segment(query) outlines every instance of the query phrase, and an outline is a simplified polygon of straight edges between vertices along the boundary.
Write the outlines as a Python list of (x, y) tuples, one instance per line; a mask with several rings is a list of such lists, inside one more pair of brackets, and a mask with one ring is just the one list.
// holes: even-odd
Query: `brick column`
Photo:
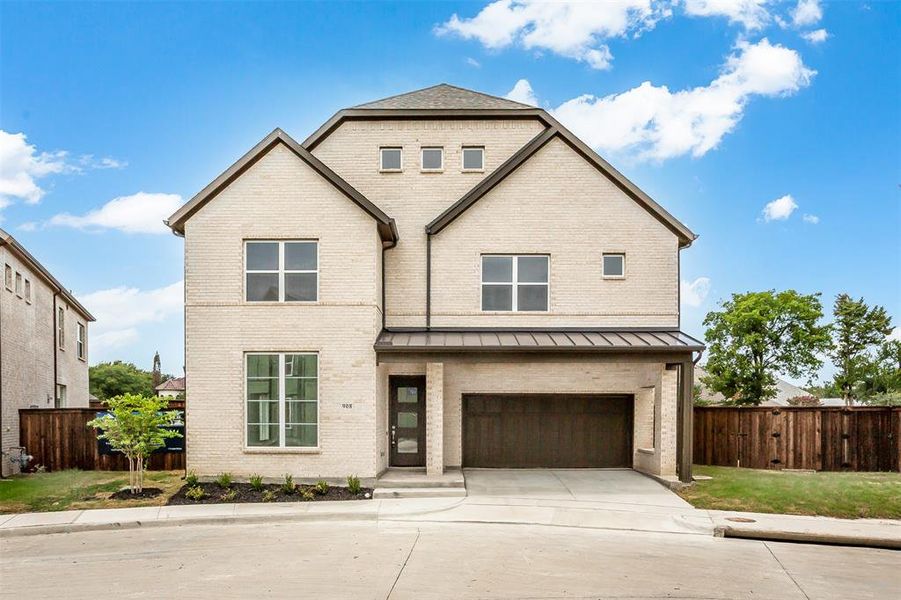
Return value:
[(427, 363), (426, 368), (426, 468), (428, 476), (437, 476), (443, 474), (444, 470), (443, 447), (443, 363)]
[(659, 384), (660, 390), (659, 425), (660, 437), (659, 450), (660, 462), (658, 474), (664, 476), (676, 476), (676, 467), (678, 459), (677, 452), (677, 427), (681, 420), (678, 416), (679, 376), (678, 370), (674, 368), (666, 368), (661, 373)]

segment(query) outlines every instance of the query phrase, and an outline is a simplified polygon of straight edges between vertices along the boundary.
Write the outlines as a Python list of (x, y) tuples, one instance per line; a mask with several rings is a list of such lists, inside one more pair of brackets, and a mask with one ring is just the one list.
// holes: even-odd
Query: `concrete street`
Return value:
[(208, 525), (44, 535), (0, 539), (0, 599), (189, 598), (524, 598), (761, 598), (772, 599), (839, 598), (843, 599), (896, 598), (901, 587), (901, 553), (883, 550), (737, 540), (685, 534), (602, 530), (552, 526), (478, 523), (332, 522)]

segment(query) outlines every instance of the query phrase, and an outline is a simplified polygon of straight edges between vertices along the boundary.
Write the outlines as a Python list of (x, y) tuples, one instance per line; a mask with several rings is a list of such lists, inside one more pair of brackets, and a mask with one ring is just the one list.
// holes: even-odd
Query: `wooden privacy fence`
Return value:
[(696, 464), (764, 469), (808, 469), (827, 471), (901, 471), (901, 407), (694, 407), (693, 457)]
[[(118, 452), (112, 452), (107, 445), (97, 440), (96, 431), (87, 427), (87, 423), (97, 416), (98, 408), (68, 408), (64, 409), (20, 409), (20, 444), (26, 448), (26, 452), (34, 457), (30, 464), (31, 468), (40, 465), (51, 471), (70, 469), (93, 470), (128, 470), (128, 465), (126, 457)], [(153, 453), (148, 462), (149, 470), (180, 470), (185, 468), (184, 437), (168, 440), (166, 449)], [(184, 427), (176, 428), (184, 436)]]

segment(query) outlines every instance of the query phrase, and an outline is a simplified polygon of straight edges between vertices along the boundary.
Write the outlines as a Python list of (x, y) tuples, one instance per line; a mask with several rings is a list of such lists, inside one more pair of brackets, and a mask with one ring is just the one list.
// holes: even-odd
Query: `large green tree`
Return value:
[(878, 347), (869, 363), (863, 376), (863, 381), (858, 389), (860, 397), (867, 402), (874, 396), (888, 394), (901, 395), (901, 340), (887, 340)]
[(852, 399), (857, 396), (856, 388), (862, 384), (872, 372), (874, 367), (874, 358), (871, 352), (886, 340), (886, 336), (892, 331), (891, 319), (884, 308), (880, 306), (869, 307), (862, 298), (856, 300), (845, 294), (839, 294), (834, 302), (833, 345), (831, 355), (837, 370), (834, 380), (835, 387), (840, 389), (846, 404), (850, 404)]
[(731, 299), (722, 303), (722, 310), (708, 313), (704, 322), (709, 355), (705, 368), (707, 375), (702, 381), (711, 389), (721, 393), (734, 404), (757, 405), (774, 397), (776, 393), (776, 373), (783, 373), (796, 378), (812, 375), (822, 364), (820, 356), (830, 348), (829, 327), (818, 325), (823, 313), (818, 294), (804, 295), (792, 290), (777, 292), (771, 290), (732, 295)]
[(126, 394), (134, 394), (147, 397), (154, 396), (155, 392), (152, 382), (152, 376), (150, 372), (140, 369), (133, 364), (120, 361), (101, 363), (89, 368), (89, 385), (90, 393), (103, 400)]

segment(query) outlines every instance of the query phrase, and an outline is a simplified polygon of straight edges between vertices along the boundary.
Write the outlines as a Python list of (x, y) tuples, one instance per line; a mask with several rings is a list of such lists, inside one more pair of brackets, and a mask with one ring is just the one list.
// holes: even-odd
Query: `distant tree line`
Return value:
[(89, 368), (89, 392), (102, 401), (123, 395), (136, 395), (146, 397), (152, 397), (156, 395), (155, 388), (161, 383), (174, 377), (161, 372), (159, 354), (155, 353), (152, 371), (146, 371), (131, 363), (118, 361), (100, 363)]
[[(776, 397), (776, 374), (781, 373), (797, 379), (807, 377), (812, 381), (827, 357), (836, 366), (834, 378), (818, 386), (810, 386), (809, 391), (816, 397), (842, 397), (848, 405), (854, 400), (883, 405), (901, 405), (901, 341), (889, 337), (894, 328), (885, 307), (867, 305), (863, 298), (855, 299), (847, 294), (839, 294), (833, 303), (833, 323), (821, 324), (824, 316), (819, 294), (803, 295), (794, 290), (780, 291), (770, 290), (733, 295), (721, 304), (721, 310), (709, 312), (705, 319), (708, 358), (705, 368), (707, 375), (701, 379), (708, 388), (725, 396), (729, 405), (757, 405)], [(796, 405), (813, 405), (812, 399), (798, 397)]]

